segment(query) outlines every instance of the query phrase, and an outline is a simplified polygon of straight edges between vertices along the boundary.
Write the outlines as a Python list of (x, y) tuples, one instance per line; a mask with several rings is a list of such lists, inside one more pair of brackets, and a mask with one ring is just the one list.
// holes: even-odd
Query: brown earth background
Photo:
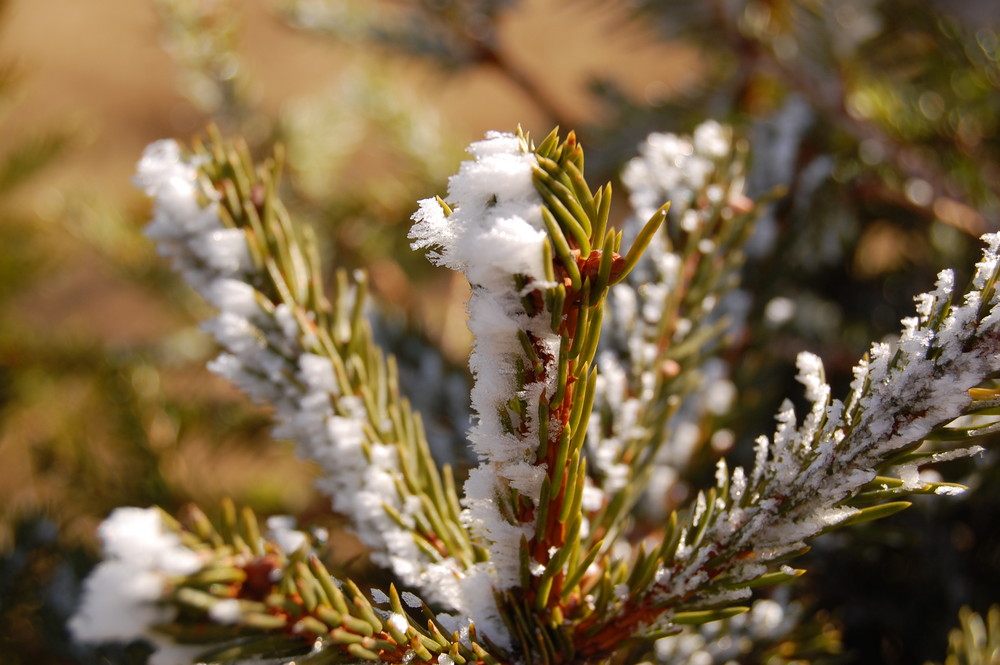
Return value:
[[(144, 145), (166, 136), (186, 140), (202, 129), (203, 116), (178, 90), (178, 67), (162, 47), (161, 24), (152, 0), (13, 0), (7, 3), (0, 29), (0, 60), (14, 63), (19, 72), (17, 92), (0, 127), (0, 154), (39, 130), (66, 129), (74, 136), (66, 153), (6, 200), (8, 215), (30, 220), (31, 243), (44, 246), (43, 267), (11, 302), (9, 337), (71, 340), (67, 362), (100, 362), (100, 353), (126, 353), (176, 337), (196, 338), (194, 357), (212, 354), (191, 315), (150, 286), (125, 276), (115, 257), (141, 255), (148, 262), (158, 261), (140, 237), (149, 203), (129, 183)], [(13, 517), (36, 512), (53, 516), (64, 533), (91, 543), (98, 513), (113, 504), (116, 488), (128, 486), (130, 469), (109, 441), (122, 437), (101, 416), (104, 398), (85, 370), (64, 377), (13, 343), (5, 353), (8, 365), (25, 366), (34, 383), (16, 388), (0, 436), (0, 546), (10, 543)], [(548, 133), (552, 121), (532, 98), (496, 69), (480, 67), (450, 75), (414, 58), (377, 55), (367, 48), (339, 44), (286, 27), (261, 0), (238, 3), (242, 35), (238, 52), (252, 81), (251, 95), (265, 115), (276, 115), (286, 104), (328, 86), (343, 71), (376, 57), (417, 98), (437, 109), (450, 142), (463, 146), (491, 129), (511, 130), (519, 124), (536, 135)], [(593, 76), (609, 77), (631, 95), (661, 100), (692, 82), (697, 73), (695, 54), (683, 46), (667, 46), (625, 19), (618, 4), (526, 0), (504, 16), (500, 28), (500, 49), (571, 121), (583, 124), (598, 120), (600, 111), (586, 86)], [(129, 380), (154, 403), (140, 425), (151, 438), (157, 468), (183, 496), (209, 502), (224, 494), (299, 511), (313, 501), (308, 472), (284, 447), (214, 439), (159, 408), (166, 402), (221, 401), (223, 412), (248, 408), (240, 395), (196, 363), (185, 367), (149, 368)], [(416, 314), (459, 362), (469, 343), (463, 324), (461, 287), (445, 281), (445, 295), (426, 298)], [(409, 298), (405, 276), (395, 272), (374, 284), (388, 300)], [(23, 249), (19, 230), (0, 250), (11, 260)], [(110, 484), (94, 506), (91, 485)], [(75, 355), (75, 347), (87, 348), (93, 356)], [(256, 435), (267, 439), (266, 421)]]

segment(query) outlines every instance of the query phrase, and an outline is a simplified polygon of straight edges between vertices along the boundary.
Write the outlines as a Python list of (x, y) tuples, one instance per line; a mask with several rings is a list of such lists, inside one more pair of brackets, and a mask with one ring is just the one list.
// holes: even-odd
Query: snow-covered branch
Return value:
[[(700, 494), (684, 520), (674, 520), (657, 554), (661, 562), (644, 590), (633, 588), (617, 620), (608, 622), (608, 633), (621, 635), (624, 622), (638, 630), (640, 622), (661, 626), (684, 613), (730, 604), (750, 595), (749, 582), (786, 579), (799, 573), (781, 562), (804, 549), (808, 540), (841, 525), (883, 517), (910, 505), (904, 502), (886, 500), (907, 492), (955, 493), (955, 485), (922, 482), (917, 472), (920, 462), (940, 461), (977, 452), (980, 448), (963, 442), (945, 452), (913, 454), (925, 439), (968, 411), (973, 401), (970, 391), (1000, 369), (1000, 298), (997, 293), (1000, 235), (984, 236), (987, 245), (969, 291), (955, 304), (952, 272), (942, 271), (934, 292), (917, 296), (917, 316), (905, 319), (898, 344), (876, 343), (856, 368), (850, 394), (844, 402), (831, 398), (819, 357), (806, 353), (799, 355), (797, 376), (812, 407), (800, 424), (789, 401), (781, 409), (774, 439), (758, 438), (755, 464), (749, 475), (739, 466), (730, 473), (724, 461), (719, 464), (716, 488)], [(605, 644), (594, 639), (595, 650)]]
[[(399, 396), (394, 377), (394, 362), (374, 347), (364, 316), (364, 274), (355, 274), (353, 285), (341, 274), (332, 305), (322, 291), (322, 274), (309, 240), (293, 229), (273, 190), (277, 184), (268, 169), (254, 170), (247, 155), (218, 143), (185, 156), (176, 142), (163, 141), (150, 145), (139, 164), (136, 181), (154, 200), (153, 219), (146, 231), (178, 271), (220, 314), (203, 324), (225, 350), (209, 367), (234, 383), (254, 399), (274, 406), (278, 423), (274, 435), (295, 440), (301, 456), (319, 464), (323, 472), (317, 486), (331, 497), (335, 509), (349, 517), (360, 538), (373, 550), (373, 557), (417, 590), (447, 605), (457, 605), (456, 581), (474, 554), (459, 526), (457, 500), (431, 459), (419, 420)], [(419, 469), (421, 473), (404, 475), (407, 467)]]
[[(323, 469), (319, 485), (401, 587), (363, 592), (353, 581), (333, 578), (306, 546), (310, 539), (278, 519), (265, 539), (248, 512), (239, 523), (231, 506), (219, 532), (198, 512), (186, 527), (155, 511), (120, 510), (101, 527), (107, 557), (91, 578), (72, 630), (83, 640), (150, 638), (167, 659), (192, 657), (185, 644), (202, 641), (199, 658), (239, 662), (276, 648), (279, 660), (503, 665), (598, 663), (620, 656), (628, 644), (648, 646), (680, 627), (737, 616), (751, 588), (801, 575), (785, 563), (825, 531), (901, 511), (909, 494), (956, 493), (961, 486), (922, 480), (919, 465), (974, 453), (976, 437), (996, 430), (995, 423), (948, 425), (960, 417), (996, 413), (1000, 392), (975, 387), (1000, 370), (1000, 235), (991, 235), (969, 291), (955, 303), (952, 272), (941, 272), (935, 292), (918, 296), (916, 316), (905, 319), (899, 341), (875, 344), (858, 366), (847, 399), (833, 399), (817, 355), (800, 354), (798, 379), (811, 406), (801, 421), (789, 401), (780, 408), (775, 435), (757, 439), (755, 465), (748, 471), (719, 462), (715, 485), (651, 531), (634, 530), (629, 514), (650, 481), (686, 462), (682, 431), (735, 395), (725, 387), (726, 369), (711, 359), (743, 314), (731, 298), (757, 203), (743, 195), (745, 146), (721, 125), (706, 122), (690, 138), (655, 134), (625, 172), (638, 218), (622, 233), (609, 225), (611, 185), (592, 190), (585, 180), (583, 151), (574, 136), (553, 132), (536, 145), (524, 134), (488, 133), (449, 181), (447, 195), (420, 201), (409, 238), (433, 263), (461, 272), (470, 281), (469, 326), (474, 335), (471, 446), (477, 457), (460, 501), (449, 469), (439, 470), (430, 455), (419, 420), (399, 393), (393, 360), (374, 345), (364, 314), (364, 276), (339, 274), (332, 299), (322, 290), (323, 274), (308, 237), (295, 230), (276, 193), (276, 166), (254, 168), (246, 151), (214, 141), (187, 154), (171, 140), (151, 145), (140, 163), (137, 181), (155, 201), (148, 233), (185, 279), (220, 313), (204, 325), (225, 350), (210, 366), (259, 401), (274, 405), (278, 436), (294, 439), (302, 456)], [(660, 198), (676, 199), (670, 217)]]
[[(650, 486), (644, 508), (657, 517), (667, 508), (666, 495), (697, 450), (699, 440), (707, 440), (702, 422), (707, 414), (725, 413), (735, 394), (724, 362), (714, 357), (728, 338), (741, 328), (748, 298), (735, 289), (756, 210), (745, 194), (746, 146), (734, 138), (732, 130), (711, 120), (700, 125), (691, 137), (653, 133), (640, 147), (640, 155), (629, 162), (622, 175), (635, 213), (626, 221), (625, 236), (637, 235), (644, 218), (665, 201), (672, 201), (664, 230), (654, 236), (641, 260), (627, 280), (610, 292), (599, 358), (599, 375), (587, 449), (598, 484), (612, 497), (624, 492), (623, 498), (599, 522), (609, 530), (618, 527)], [(715, 432), (716, 443), (724, 442), (727, 432)]]
[(100, 526), (105, 559), (87, 581), (83, 603), (69, 625), (78, 640), (87, 642), (147, 640), (157, 647), (149, 662), (155, 665), (183, 665), (195, 662), (252, 662), (262, 651), (300, 659), (322, 652), (327, 657), (402, 663), (416, 658), (424, 662), (454, 654), (463, 659), (494, 663), (495, 659), (466, 633), (462, 642), (438, 624), (415, 594), (374, 588), (367, 594), (351, 581), (334, 578), (316, 556), (311, 535), (294, 529), (291, 518), (270, 518), (263, 534), (253, 513), (244, 509), (239, 516), (231, 502), (223, 505), (223, 528), (217, 530), (204, 514), (192, 507), (181, 524), (157, 509), (120, 508)]

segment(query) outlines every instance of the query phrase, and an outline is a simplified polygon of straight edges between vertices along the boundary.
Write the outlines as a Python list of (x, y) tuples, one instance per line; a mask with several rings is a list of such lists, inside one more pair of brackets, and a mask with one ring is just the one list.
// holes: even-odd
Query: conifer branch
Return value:
[[(440, 662), (443, 655), (456, 662), (497, 663), (497, 659), (476, 639), (474, 630), (461, 637), (442, 628), (425, 604), (411, 593), (373, 589), (367, 595), (351, 581), (331, 576), (313, 549), (311, 537), (272, 517), (265, 539), (255, 516), (248, 508), (238, 513), (230, 501), (223, 505), (221, 528), (217, 529), (199, 509), (190, 506), (181, 524), (158, 509), (120, 509), (102, 527), (108, 558), (91, 581), (87, 601), (71, 627), (85, 639), (110, 629), (127, 638), (146, 637), (164, 651), (182, 654), (199, 663), (218, 665), (277, 657), (310, 664), (368, 661), (389, 663)], [(107, 627), (106, 602), (134, 596), (138, 588), (145, 595), (132, 598), (132, 606), (119, 608), (141, 615), (130, 626)]]
[[(922, 482), (916, 472), (922, 462), (973, 454), (981, 449), (960, 444), (946, 452), (924, 456), (919, 451), (920, 444), (971, 408), (970, 391), (1000, 368), (1000, 300), (995, 289), (1000, 267), (1000, 236), (990, 235), (975, 277), (961, 304), (952, 304), (953, 278), (949, 270), (941, 272), (936, 291), (917, 297), (917, 317), (906, 319), (898, 347), (876, 343), (855, 370), (855, 380), (846, 402), (831, 399), (818, 357), (808, 354), (799, 355), (799, 377), (813, 406), (800, 426), (789, 402), (781, 409), (773, 442), (762, 436), (758, 441), (756, 463), (748, 477), (739, 466), (730, 473), (724, 461), (719, 464), (716, 487), (698, 495), (695, 504), (680, 517), (675, 512), (656, 555), (656, 572), (630, 587), (617, 618), (595, 622), (580, 633), (584, 651), (596, 656), (649, 626), (682, 619), (713, 620), (730, 611), (732, 603), (748, 596), (751, 583), (771, 573), (796, 574), (784, 562), (808, 549), (807, 541), (837, 527), (887, 516), (910, 505), (886, 498), (910, 492), (954, 493), (960, 487)], [(891, 483), (875, 479), (888, 475), (896, 478)]]
[[(138, 181), (156, 201), (150, 234), (187, 280), (221, 313), (205, 325), (226, 350), (211, 366), (260, 401), (275, 404), (280, 435), (292, 438), (325, 472), (320, 484), (385, 566), (430, 604), (392, 587), (369, 598), (350, 580), (336, 581), (296, 536), (279, 547), (262, 539), (255, 518), (226, 506), (221, 530), (194, 512), (190, 528), (147, 510), (113, 515), (105, 524), (107, 559), (93, 576), (74, 630), (83, 640), (147, 637), (160, 647), (201, 641), (201, 659), (234, 663), (264, 654), (311, 663), (358, 661), (556, 665), (606, 662), (691, 626), (739, 617), (752, 588), (790, 580), (803, 573), (785, 563), (807, 549), (809, 540), (841, 526), (885, 517), (906, 508), (911, 494), (953, 494), (962, 486), (920, 479), (920, 465), (972, 454), (996, 426), (982, 419), (1000, 410), (1000, 392), (979, 385), (1000, 370), (1000, 234), (990, 236), (969, 291), (953, 303), (953, 275), (942, 271), (935, 291), (917, 297), (917, 316), (905, 319), (898, 344), (877, 343), (859, 365), (847, 399), (832, 400), (819, 357), (801, 353), (797, 368), (811, 409), (800, 424), (790, 403), (782, 405), (774, 438), (759, 437), (751, 472), (719, 462), (715, 483), (646, 538), (633, 533), (626, 515), (652, 475), (682, 400), (698, 400), (698, 383), (671, 382), (676, 373), (697, 373), (739, 315), (726, 319), (722, 298), (733, 287), (755, 207), (742, 193), (743, 154), (725, 129), (709, 123), (688, 140), (666, 136), (689, 159), (671, 160), (675, 206), (643, 203), (642, 182), (632, 193), (642, 223), (626, 251), (622, 233), (609, 226), (610, 185), (593, 191), (586, 181), (583, 152), (574, 135), (548, 134), (537, 146), (524, 134), (489, 133), (449, 182), (448, 195), (421, 200), (410, 237), (432, 262), (464, 273), (472, 286), (469, 326), (474, 334), (471, 444), (481, 463), (469, 473), (460, 505), (449, 470), (440, 472), (430, 456), (419, 422), (396, 387), (394, 364), (374, 345), (364, 314), (364, 276), (339, 273), (332, 298), (326, 296), (313, 244), (293, 226), (276, 193), (281, 159), (255, 168), (246, 150), (214, 138), (185, 155), (173, 141), (153, 144), (140, 163)], [(596, 362), (609, 292), (643, 305), (642, 317), (623, 315), (624, 331), (611, 324), (611, 348)], [(137, 613), (126, 628), (109, 628), (102, 607), (120, 601)], [(139, 523), (139, 547), (122, 535)], [(147, 582), (137, 591), (123, 571)]]
[[(616, 534), (627, 529), (630, 513), (654, 478), (662, 487), (686, 465), (692, 446), (679, 443), (685, 422), (696, 428), (712, 393), (726, 393), (726, 377), (706, 366), (742, 325), (742, 312), (727, 298), (738, 285), (745, 247), (760, 208), (745, 195), (746, 146), (734, 138), (730, 130), (710, 120), (697, 128), (691, 138), (664, 133), (651, 135), (640, 148), (640, 156), (629, 162), (623, 174), (635, 215), (627, 223), (625, 233), (638, 233), (638, 223), (665, 200), (673, 201), (664, 231), (653, 238), (641, 264), (625, 282), (611, 293), (599, 360), (600, 376), (588, 444), (595, 481), (608, 495), (608, 502), (594, 521), (594, 534)], [(725, 397), (715, 396), (714, 402), (725, 401)], [(663, 501), (655, 494), (650, 501)]]
[[(580, 593), (572, 591), (601, 549), (586, 546), (588, 527), (584, 504), (593, 505), (596, 488), (589, 484), (584, 446), (596, 379), (593, 363), (601, 328), (604, 301), (611, 286), (625, 277), (665, 217), (665, 208), (654, 212), (626, 256), (620, 255), (621, 234), (607, 227), (611, 188), (592, 192), (585, 180), (583, 152), (572, 132), (562, 141), (554, 130), (535, 147), (527, 136), (493, 134), (471, 148), (475, 161), (466, 163), (451, 184), (447, 211), (435, 198), (422, 201), (412, 233), (415, 248), (432, 247), (431, 260), (465, 272), (473, 286), (470, 325), (479, 341), (471, 363), (477, 380), (472, 399), (480, 419), (471, 436), (486, 464), (475, 470), (465, 488), (470, 516), (478, 521), (489, 544), (501, 617), (520, 650), (544, 658), (572, 658), (573, 648), (562, 625), (569, 619), (567, 602), (578, 604)], [(498, 236), (515, 246), (519, 254), (486, 245)], [(506, 183), (484, 177), (494, 171), (506, 171)]]
[(226, 351), (209, 365), (213, 371), (229, 379), (257, 401), (274, 404), (279, 423), (275, 435), (296, 440), (302, 457), (317, 462), (325, 473), (318, 484), (332, 498), (335, 509), (349, 517), (362, 540), (372, 548), (375, 561), (392, 569), (405, 583), (423, 586), (427, 596), (451, 604), (455, 580), (461, 570), (481, 557), (459, 524), (458, 501), (446, 470), (443, 477), (430, 454), (420, 420), (398, 391), (395, 362), (374, 345), (364, 312), (366, 278), (360, 271), (351, 278), (339, 271), (332, 299), (325, 294), (318, 256), (308, 233), (296, 231), (277, 194), (281, 156), (256, 168), (244, 145), (229, 146), (214, 135), (207, 143), (196, 143), (191, 156), (183, 156), (177, 143), (163, 142), (152, 145), (140, 163), (137, 181), (155, 200), (154, 219), (147, 231), (185, 279), (221, 312), (205, 325)]

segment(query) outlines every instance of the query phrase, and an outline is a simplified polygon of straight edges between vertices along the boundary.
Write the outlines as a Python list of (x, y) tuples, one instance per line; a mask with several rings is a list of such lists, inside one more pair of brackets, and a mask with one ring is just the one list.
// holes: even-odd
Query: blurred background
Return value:
[[(957, 267), (961, 284), (979, 253), (978, 235), (1000, 228), (1000, 12), (992, 0), (954, 2), (909, 0), (559, 1), (553, 0), (3, 0), (0, 14), (0, 664), (142, 662), (142, 648), (86, 649), (69, 643), (63, 624), (76, 603), (80, 581), (98, 557), (94, 527), (116, 506), (158, 504), (171, 511), (192, 500), (208, 509), (227, 495), (264, 513), (286, 513), (337, 526), (327, 502), (312, 491), (312, 468), (295, 460), (290, 445), (269, 439), (270, 416), (203, 368), (215, 350), (197, 324), (211, 312), (171, 274), (142, 235), (149, 204), (128, 182), (144, 146), (162, 137), (189, 139), (214, 122), (226, 136), (242, 135), (261, 157), (281, 142), (288, 154), (284, 199), (298, 221), (315, 226), (329, 267), (368, 268), (372, 278), (381, 340), (402, 359), (404, 381), (427, 420), (437, 450), (460, 449), (468, 418), (467, 333), (464, 324), (465, 287), (408, 250), (405, 234), (417, 199), (443, 192), (467, 145), (488, 130), (576, 130), (586, 149), (591, 184), (612, 180), (650, 131), (687, 132), (707, 117), (730, 123), (752, 143), (751, 194), (784, 193), (760, 220), (743, 281), (751, 297), (748, 331), (725, 351), (738, 390), (735, 408), (709, 425), (734, 430), (737, 461), (755, 436), (773, 431), (773, 413), (784, 396), (796, 396), (794, 354), (806, 349), (823, 356), (835, 394), (844, 395), (852, 366), (871, 341), (893, 333), (941, 267)], [(746, 653), (738, 662), (918, 663), (943, 658), (947, 633), (963, 603), (981, 611), (1000, 597), (1000, 540), (991, 520), (1000, 504), (996, 454), (942, 468), (942, 476), (974, 487), (964, 498), (936, 498), (872, 528), (858, 528), (821, 542), (803, 563), (811, 571), (793, 590), (814, 623), (770, 648)], [(705, 439), (684, 477), (693, 488), (708, 481), (718, 455)], [(341, 551), (345, 565), (363, 566), (362, 551)]]

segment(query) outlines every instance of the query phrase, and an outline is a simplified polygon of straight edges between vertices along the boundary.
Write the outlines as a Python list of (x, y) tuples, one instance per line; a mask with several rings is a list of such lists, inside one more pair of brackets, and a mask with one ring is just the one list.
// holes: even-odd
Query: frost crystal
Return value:
[(405, 590), (401, 595), (401, 599), (408, 607), (413, 608), (420, 608), (422, 605), (422, 601), (414, 594)]
[(398, 631), (405, 634), (409, 627), (406, 617), (397, 613), (392, 613), (387, 621)]
[(223, 599), (213, 605), (209, 609), (208, 614), (210, 618), (218, 623), (225, 624), (236, 624), (240, 618), (241, 614), (239, 603), (236, 599)]
[(416, 222), (410, 230), (413, 249), (432, 248), (429, 258), (435, 263), (465, 273), (473, 285), (504, 290), (511, 288), (507, 282), (512, 274), (523, 274), (541, 281), (544, 277), (542, 248), (545, 235), (540, 210), (542, 202), (532, 183), (532, 167), (536, 162), (534, 154), (523, 149), (520, 141), (515, 135), (489, 132), (485, 140), (471, 144), (469, 151), (475, 159), (461, 163), (460, 172), (449, 179), (449, 202), (454, 203), (454, 211), (449, 217), (435, 199), (422, 200), (413, 218)]
[(177, 535), (167, 530), (158, 509), (118, 508), (100, 525), (99, 534), (102, 540), (104, 559), (85, 582), (82, 603), (69, 623), (69, 628), (77, 640), (85, 642), (126, 641), (152, 637), (151, 626), (171, 620), (177, 611), (161, 603), (169, 576), (194, 574), (204, 565), (197, 553), (182, 545)]
[(295, 519), (289, 516), (275, 515), (267, 518), (266, 522), (268, 529), (267, 537), (278, 545), (282, 551), (289, 555), (306, 546), (309, 541), (308, 534), (295, 529)]

